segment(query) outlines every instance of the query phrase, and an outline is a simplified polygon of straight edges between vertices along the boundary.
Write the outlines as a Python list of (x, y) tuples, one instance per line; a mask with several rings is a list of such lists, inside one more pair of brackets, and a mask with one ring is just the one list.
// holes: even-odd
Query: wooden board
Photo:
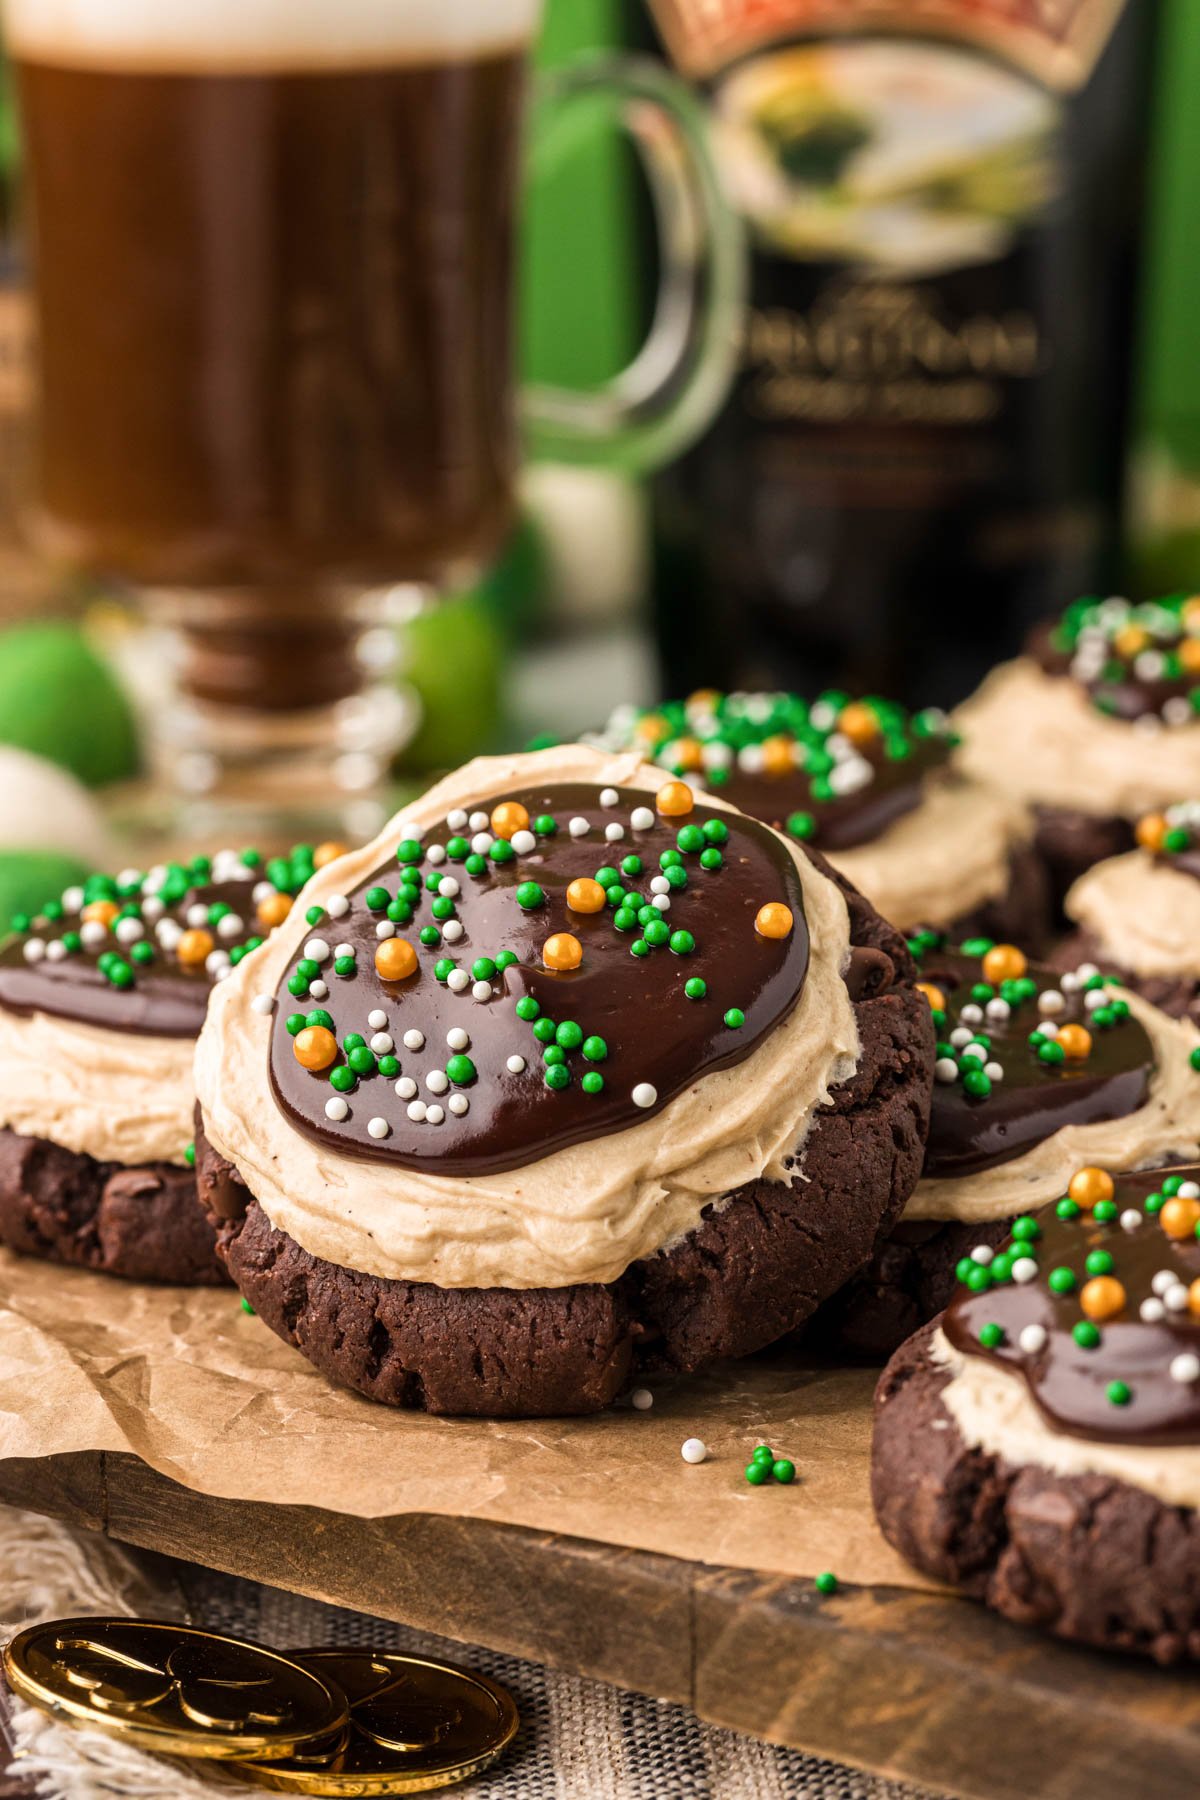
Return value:
[(1136, 1794), (1142, 1800), (1192, 1800), (1200, 1780), (1200, 1686), (1194, 1676), (1060, 1646), (1002, 1623), (966, 1601), (893, 1589), (848, 1586), (825, 1600), (808, 1584), (479, 1521), (415, 1515), (368, 1522), (307, 1508), (217, 1501), (175, 1484), (132, 1457), (96, 1453), (0, 1463), (0, 1499), (133, 1544), (460, 1640), (495, 1648), (689, 1706), (714, 1723), (973, 1800), (1080, 1800)]

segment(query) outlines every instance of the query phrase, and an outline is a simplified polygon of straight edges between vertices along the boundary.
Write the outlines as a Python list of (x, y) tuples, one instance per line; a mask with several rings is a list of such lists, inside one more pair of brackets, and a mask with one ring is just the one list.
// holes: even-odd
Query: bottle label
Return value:
[(1020, 66), (1044, 86), (1070, 91), (1085, 85), (1122, 10), (1124, 0), (648, 0), (660, 31), (680, 70), (695, 79), (705, 79), (746, 52), (770, 41), (801, 36), (863, 31), (923, 33), (969, 44)]

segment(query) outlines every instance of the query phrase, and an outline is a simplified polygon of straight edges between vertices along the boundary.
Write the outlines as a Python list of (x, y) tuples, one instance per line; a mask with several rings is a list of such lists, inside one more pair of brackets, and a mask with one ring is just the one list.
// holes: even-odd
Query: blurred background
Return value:
[[(749, 261), (731, 389), (695, 443), (651, 475), (526, 459), (515, 525), (483, 578), (390, 620), (391, 650), (379, 658), (402, 709), (395, 777), (409, 783), (475, 753), (599, 725), (618, 702), (646, 703), (702, 685), (867, 689), (917, 704), (957, 701), (1039, 618), (1082, 592), (1191, 590), (1200, 568), (1200, 250), (1200, 7), (1192, 0), (908, 4), (821, 0), (548, 0), (535, 55), (540, 72), (564, 68), (585, 52), (636, 53), (676, 72), (695, 96), (725, 196), (745, 227)], [(145, 722), (164, 692), (163, 644), (116, 582), (35, 550), (26, 504), (37, 395), (21, 109), (0, 64), (0, 744), (37, 757), (83, 786), (31, 786), (33, 765), (0, 762), (0, 915), (65, 883), (64, 867), (102, 846), (147, 765)], [(626, 365), (648, 333), (661, 274), (647, 178), (605, 109), (580, 106), (529, 158), (519, 233), (518, 360), (528, 380), (595, 390)]]

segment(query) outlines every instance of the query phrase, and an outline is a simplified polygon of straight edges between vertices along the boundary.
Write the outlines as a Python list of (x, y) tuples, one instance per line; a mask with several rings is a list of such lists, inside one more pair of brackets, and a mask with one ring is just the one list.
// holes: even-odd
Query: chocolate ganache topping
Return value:
[(1145, 1103), (1155, 1062), (1151, 1041), (1109, 979), (1090, 964), (1062, 975), (1031, 965), (1019, 948), (982, 938), (966, 941), (956, 952), (945, 947), (941, 934), (924, 931), (908, 941), (920, 965), (938, 1036), (938, 1056), (925, 1177), (963, 1177), (1011, 1160), (1066, 1126), (1092, 1124), (1126, 1116)]
[(275, 1008), (270, 1054), (270, 1079), (277, 1103), (295, 1127), (340, 1152), (453, 1175), (498, 1173), (644, 1120), (699, 1077), (744, 1059), (794, 1008), (803, 989), (810, 955), (801, 884), (787, 845), (759, 824), (702, 803), (684, 781), (667, 781), (656, 795), (575, 781), (516, 791), (473, 811), (453, 810), (436, 829), (400, 841), (395, 859), (348, 894), (334, 896), (289, 965)]
[(132, 869), (115, 876), (94, 873), (85, 883), (46, 903), (36, 917), (18, 916), (10, 920), (11, 935), (0, 950), (0, 1008), (24, 1016), (41, 1013), (113, 1030), (184, 1039), (197, 1037), (203, 1023), (211, 988), (263, 942), (266, 933), (286, 917), (293, 897), (317, 867), (314, 856), (338, 854), (342, 847), (329, 845), (316, 852), (301, 844), (287, 856), (264, 860), (256, 850), (218, 852), (217, 857), (161, 865), (144, 874)]
[(1067, 607), (1057, 624), (1039, 627), (1030, 638), (1029, 651), (1047, 674), (1072, 678), (1088, 693), (1097, 710), (1120, 721), (1155, 719), (1172, 728), (1193, 724), (1200, 718), (1200, 597), (1178, 595), (1136, 605), (1120, 598), (1079, 600)]
[(637, 747), (653, 762), (685, 778), (697, 775), (743, 811), (800, 840), (836, 853), (871, 841), (920, 804), (925, 778), (945, 766), (958, 741), (941, 713), (931, 709), (911, 716), (898, 704), (875, 697), (859, 700), (831, 690), (810, 703), (790, 693), (725, 695), (706, 689), (683, 701), (667, 703), (651, 711), (617, 710), (601, 738), (609, 748)]
[(950, 1344), (966, 1355), (983, 1356), (1022, 1375), (1041, 1413), (1056, 1430), (1071, 1436), (1148, 1445), (1200, 1445), (1200, 1165), (1178, 1167), (1114, 1177), (1095, 1167), (1078, 1171), (1058, 1205), (1014, 1220), (1011, 1236), (996, 1254), (982, 1244), (958, 1264), (958, 1290), (942, 1321)]

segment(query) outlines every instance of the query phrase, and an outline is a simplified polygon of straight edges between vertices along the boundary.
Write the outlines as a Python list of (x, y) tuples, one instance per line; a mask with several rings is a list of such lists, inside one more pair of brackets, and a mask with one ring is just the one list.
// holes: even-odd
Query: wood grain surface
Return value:
[(0, 1464), (0, 1498), (126, 1542), (460, 1640), (495, 1648), (689, 1706), (706, 1720), (971, 1800), (1083, 1800), (1135, 1794), (1142, 1800), (1192, 1800), (1200, 1783), (1200, 1686), (1193, 1675), (1072, 1649), (1009, 1626), (960, 1598), (854, 1585), (848, 1568), (838, 1595), (824, 1599), (808, 1584), (479, 1521), (415, 1515), (368, 1521), (305, 1508), (217, 1501), (171, 1482), (131, 1457), (92, 1453)]

